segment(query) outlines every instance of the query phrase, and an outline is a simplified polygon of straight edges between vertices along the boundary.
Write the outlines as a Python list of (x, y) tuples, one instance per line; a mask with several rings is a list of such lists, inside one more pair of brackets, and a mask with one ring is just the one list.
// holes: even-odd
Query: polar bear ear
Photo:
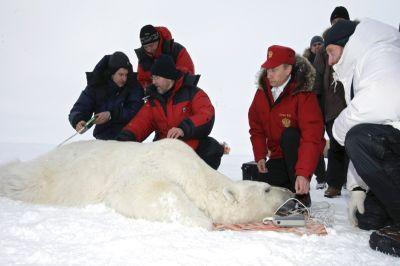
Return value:
[(223, 188), (223, 193), (224, 197), (229, 201), (227, 202), (233, 203), (237, 203), (237, 200), (234, 192), (231, 190), (227, 188)]

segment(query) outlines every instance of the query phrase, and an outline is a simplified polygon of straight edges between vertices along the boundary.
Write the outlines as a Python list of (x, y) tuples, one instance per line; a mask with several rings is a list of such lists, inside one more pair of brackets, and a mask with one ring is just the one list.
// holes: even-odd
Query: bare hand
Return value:
[(257, 164), (258, 171), (261, 173), (265, 173), (267, 172), (266, 165), (265, 166), (266, 160), (264, 159), (262, 159), (258, 161)]
[(109, 111), (104, 111), (106, 112), (101, 112), (95, 115), (97, 116), (97, 117), (94, 123), (94, 124), (98, 124), (99, 125), (103, 124), (107, 122), (111, 119), (111, 115)]
[(79, 133), (81, 134), (84, 133), (83, 130), (84, 127), (86, 123), (86, 122), (82, 120), (80, 121), (76, 124), (75, 130)]
[(170, 129), (167, 134), (167, 138), (171, 138), (176, 139), (180, 137), (183, 137), (184, 135), (183, 129), (174, 127)]
[(306, 178), (302, 176), (297, 176), (296, 180), (295, 185), (296, 194), (305, 194), (309, 193), (310, 187), (310, 181)]
[(225, 142), (224, 142), (221, 144), (223, 148), (223, 154), (229, 154), (231, 150), (231, 149), (227, 143)]

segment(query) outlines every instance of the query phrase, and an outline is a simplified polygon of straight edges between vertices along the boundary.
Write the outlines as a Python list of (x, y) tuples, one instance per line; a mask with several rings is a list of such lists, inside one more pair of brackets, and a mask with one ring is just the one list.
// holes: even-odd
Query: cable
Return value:
[[(321, 223), (327, 227), (332, 227), (334, 220), (334, 210), (331, 204), (327, 202), (314, 202), (312, 207), (308, 208), (300, 201), (295, 198), (288, 198), (284, 203), (279, 206), (271, 217), (266, 217), (261, 221), (265, 224), (275, 220), (275, 216), (285, 217), (293, 215), (303, 215), (306, 222), (314, 221)], [(283, 208), (289, 201), (294, 201), (295, 205), (291, 208), (289, 207)]]

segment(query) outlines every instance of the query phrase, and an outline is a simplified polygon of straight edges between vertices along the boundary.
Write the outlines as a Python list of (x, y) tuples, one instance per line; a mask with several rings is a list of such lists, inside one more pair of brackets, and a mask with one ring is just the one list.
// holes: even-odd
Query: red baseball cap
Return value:
[(267, 59), (261, 66), (262, 68), (269, 69), (274, 68), (282, 64), (286, 64), (293, 65), (295, 64), (295, 51), (292, 49), (288, 47), (277, 45), (273, 45), (268, 48), (268, 55)]

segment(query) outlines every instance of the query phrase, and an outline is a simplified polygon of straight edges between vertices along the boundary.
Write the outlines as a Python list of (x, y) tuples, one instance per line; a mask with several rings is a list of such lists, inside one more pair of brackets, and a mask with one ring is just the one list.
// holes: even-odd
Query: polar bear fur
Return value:
[(284, 189), (272, 187), (266, 183), (247, 181), (233, 181), (207, 165), (191, 148), (181, 141), (167, 139), (151, 143), (122, 142), (97, 140), (76, 142), (56, 149), (31, 161), (9, 163), (0, 167), (0, 195), (32, 203), (71, 206), (81, 206), (103, 202), (107, 206), (128, 217), (146, 219), (152, 221), (173, 222), (210, 229), (213, 223), (243, 223), (260, 221), (267, 216), (271, 216), (278, 206), (291, 196), (290, 192)]

